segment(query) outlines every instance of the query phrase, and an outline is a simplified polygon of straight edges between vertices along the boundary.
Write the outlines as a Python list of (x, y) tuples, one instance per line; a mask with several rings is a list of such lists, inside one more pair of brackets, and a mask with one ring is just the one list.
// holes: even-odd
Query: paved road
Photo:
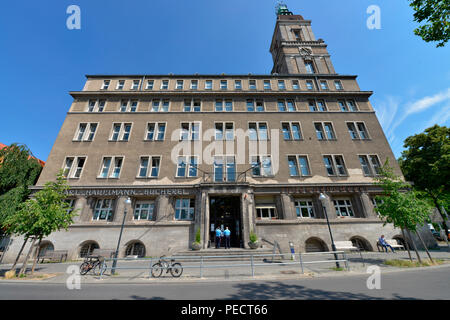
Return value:
[(383, 272), (381, 276), (381, 290), (369, 290), (366, 285), (367, 275), (347, 275), (294, 280), (248, 281), (198, 282), (162, 283), (158, 284), (150, 283), (137, 284), (91, 283), (81, 283), (81, 290), (68, 290), (65, 285), (56, 283), (0, 283), (0, 299), (12, 300), (17, 299), (126, 299), (187, 299), (191, 300), (232, 299), (255, 299), (259, 300), (270, 299), (379, 299), (450, 299), (450, 265), (436, 267), (431, 267), (426, 269), (406, 270), (398, 272)]

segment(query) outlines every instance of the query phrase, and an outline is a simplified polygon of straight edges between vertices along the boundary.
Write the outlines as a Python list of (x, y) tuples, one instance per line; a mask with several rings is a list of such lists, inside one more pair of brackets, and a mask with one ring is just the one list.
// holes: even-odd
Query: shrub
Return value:
[(258, 237), (257, 236), (254, 232), (250, 232), (250, 242), (254, 243), (258, 241)]

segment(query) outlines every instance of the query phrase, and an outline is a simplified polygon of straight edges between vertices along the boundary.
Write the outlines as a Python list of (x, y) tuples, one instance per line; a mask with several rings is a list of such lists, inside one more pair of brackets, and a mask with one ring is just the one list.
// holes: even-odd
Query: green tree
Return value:
[[(377, 176), (375, 184), (383, 189), (383, 196), (376, 196), (377, 204), (375, 209), (381, 216), (385, 223), (392, 223), (395, 227), (399, 228), (403, 231), (406, 230), (409, 235), (411, 231), (417, 234), (430, 258), (432, 260), (427, 248), (417, 230), (417, 226), (423, 226), (425, 222), (428, 218), (431, 212), (431, 207), (426, 200), (418, 198), (415, 191), (410, 189), (410, 185), (403, 181), (401, 177), (395, 175), (387, 160), (382, 168), (379, 176)], [(421, 260), (415, 245), (413, 241), (411, 241), (420, 262)]]
[(450, 128), (436, 125), (427, 129), (422, 133), (408, 137), (403, 144), (406, 149), (402, 153), (399, 164), (406, 179), (413, 182), (415, 189), (430, 198), (432, 202), (439, 212), (443, 220), (443, 226), (447, 235), (449, 232), (446, 223), (447, 218), (443, 209), (449, 211), (450, 197)]
[(414, 21), (421, 23), (424, 21), (427, 22), (414, 30), (415, 34), (421, 37), (424, 41), (428, 42), (439, 41), (436, 47), (442, 47), (447, 43), (450, 38), (450, 0), (410, 0), (410, 6), (415, 10), (414, 17)]
[(18, 209), (20, 204), (28, 198), (30, 191), (28, 187), (35, 184), (42, 168), (38, 161), (33, 157), (31, 151), (24, 145), (13, 144), (0, 150), (0, 226), (3, 231), (7, 233), (7, 227), (4, 223), (5, 219), (15, 213)]
[[(38, 241), (38, 248), (43, 238), (54, 232), (64, 229), (66, 230), (73, 222), (73, 218), (77, 212), (70, 210), (69, 204), (66, 200), (67, 194), (69, 187), (61, 171), (54, 182), (47, 182), (42, 190), (35, 193), (32, 198), (26, 201), (20, 205), (20, 209), (6, 220), (9, 232), (13, 234), (23, 236), (25, 240), (29, 239), (33, 240), (23, 265), (19, 274), (25, 273), (27, 261), (34, 247), (35, 242)], [(33, 273), (39, 253), (37, 248), (34, 256), (34, 261), (32, 271)]]

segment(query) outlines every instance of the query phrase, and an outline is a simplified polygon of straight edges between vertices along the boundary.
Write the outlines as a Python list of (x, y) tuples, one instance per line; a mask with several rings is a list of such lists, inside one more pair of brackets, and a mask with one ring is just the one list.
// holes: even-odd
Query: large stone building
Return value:
[[(381, 233), (391, 238), (401, 234), (390, 225), (385, 226), (374, 211), (374, 196), (381, 191), (373, 185), (373, 179), (386, 159), (393, 165), (397, 175), (401, 173), (369, 99), (373, 92), (360, 90), (355, 75), (336, 74), (325, 40), (315, 38), (310, 21), (281, 7), (278, 13), (270, 48), (274, 63), (272, 74), (209, 75), (88, 75), (83, 90), (69, 92), (74, 99), (35, 189), (40, 189), (46, 181), (54, 180), (58, 171), (63, 169), (71, 188), (70, 199), (78, 214), (69, 230), (52, 234), (43, 245), (56, 250), (69, 250), (69, 258), (83, 256), (94, 248), (115, 249), (125, 211), (127, 212), (119, 256), (134, 254), (146, 256), (188, 250), (199, 228), (203, 247), (214, 246), (213, 229), (218, 226), (228, 226), (232, 231), (232, 246), (247, 248), (250, 231), (269, 241), (277, 240), (283, 248), (291, 241), (302, 251), (326, 250), (331, 248), (323, 207), (318, 198), (321, 192), (328, 196), (325, 205), (336, 241), (351, 240), (368, 250), (376, 249), (376, 241)], [(17, 241), (11, 247), (16, 253), (21, 243)], [(181, 149), (189, 151), (179, 156)], [(124, 203), (129, 196), (131, 204)]]

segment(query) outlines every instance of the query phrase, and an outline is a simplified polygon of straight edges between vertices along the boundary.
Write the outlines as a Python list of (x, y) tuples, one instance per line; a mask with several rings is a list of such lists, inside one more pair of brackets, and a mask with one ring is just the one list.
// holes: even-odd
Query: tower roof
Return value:
[(285, 4), (281, 1), (279, 1), (276, 6), (275, 9), (278, 21), (279, 20), (304, 20), (302, 16), (300, 15), (295, 15), (290, 11), (289, 10), (286, 4)]

